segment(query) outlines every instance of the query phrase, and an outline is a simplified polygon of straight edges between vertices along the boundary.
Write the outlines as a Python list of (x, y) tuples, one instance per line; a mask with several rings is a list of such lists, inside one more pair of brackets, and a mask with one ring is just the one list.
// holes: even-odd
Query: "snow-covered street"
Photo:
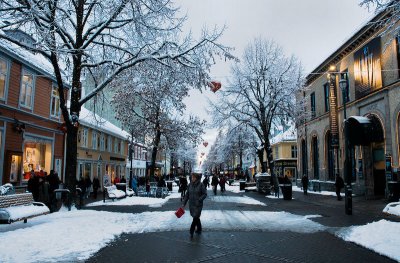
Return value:
[[(113, 206), (117, 207), (126, 206), (147, 205), (151, 208), (159, 210), (139, 213), (126, 213), (99, 211), (94, 211), (89, 208), (103, 205), (103, 202), (92, 203), (84, 210), (76, 210), (68, 211), (64, 209), (59, 212), (30, 219), (27, 224), (20, 222), (9, 225), (0, 225), (0, 262), (41, 262), (78, 261), (88, 259), (102, 248), (112, 243), (122, 234), (135, 234), (157, 232), (182, 231), (186, 232), (192, 221), (188, 210), (180, 220), (174, 214), (173, 210), (162, 211), (165, 204), (169, 202), (178, 207), (180, 203), (178, 194), (174, 193), (165, 199), (160, 199), (140, 197), (133, 197), (106, 203), (106, 207)], [(400, 223), (383, 220), (364, 225), (338, 228), (325, 226), (313, 220), (322, 217), (318, 214), (298, 215), (284, 211), (286, 207), (282, 206), (282, 211), (268, 211), (268, 198), (263, 203), (247, 195), (243, 196), (233, 194), (228, 191), (226, 195), (209, 196), (207, 200), (208, 207), (213, 208), (213, 203), (226, 206), (234, 204), (240, 204), (246, 206), (250, 211), (228, 210), (209, 210), (206, 206), (201, 217), (205, 231), (210, 232), (228, 231), (279, 232), (290, 232), (302, 234), (310, 234), (320, 232), (329, 232), (346, 241), (351, 241), (395, 260), (400, 260), (400, 253), (397, 247), (400, 235)], [(257, 207), (257, 211), (251, 211), (252, 207)], [(383, 234), (385, 229), (392, 230)]]

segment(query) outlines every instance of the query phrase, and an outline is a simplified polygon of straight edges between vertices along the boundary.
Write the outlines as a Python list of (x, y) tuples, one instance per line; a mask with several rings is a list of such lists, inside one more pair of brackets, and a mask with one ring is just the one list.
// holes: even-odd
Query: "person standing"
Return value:
[(342, 200), (341, 193), (340, 195), (341, 190), (344, 186), (344, 182), (342, 178), (342, 177), (339, 176), (341, 175), (337, 175), (335, 181), (335, 185), (337, 198), (339, 201)]
[(189, 206), (190, 214), (193, 219), (190, 229), (190, 235), (192, 239), (196, 227), (196, 233), (201, 234), (202, 230), (202, 227), (200, 219), (201, 214), (203, 206), (203, 200), (207, 197), (207, 193), (203, 183), (200, 180), (200, 174), (192, 174), (192, 178), (191, 182), (188, 187), (183, 203), (182, 207), (184, 208), (189, 200)]
[(216, 174), (214, 174), (212, 178), (212, 179), (211, 183), (214, 194), (215, 195), (217, 195), (217, 187), (219, 183), (219, 182), (218, 178)]
[(89, 199), (88, 198), (90, 195), (91, 190), (92, 182), (90, 178), (90, 176), (85, 176), (85, 199)]
[(307, 195), (308, 186), (309, 180), (307, 175), (303, 175), (302, 180), (302, 184), (304, 195)]
[(37, 176), (35, 174), (34, 170), (31, 170), (30, 174), (30, 178), (28, 181), (28, 191), (32, 193), (34, 201), (39, 201), (39, 180)]
[(138, 196), (138, 182), (135, 175), (134, 175), (132, 179), (131, 187), (135, 193), (136, 196)]
[(97, 199), (97, 194), (98, 190), (100, 187), (100, 182), (97, 176), (96, 175), (93, 179), (93, 198), (96, 199)]

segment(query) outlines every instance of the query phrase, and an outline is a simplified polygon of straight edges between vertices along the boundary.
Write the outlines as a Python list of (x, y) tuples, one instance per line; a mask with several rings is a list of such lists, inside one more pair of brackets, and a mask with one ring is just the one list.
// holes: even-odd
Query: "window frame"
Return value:
[[(34, 102), (35, 87), (36, 77), (33, 71), (23, 68), (21, 74), (20, 85), (20, 89), (19, 100), (18, 104), (20, 108), (24, 108), (28, 109), (33, 110)], [(22, 103), (21, 98), (22, 100), (22, 90), (24, 83), (23, 79), (25, 75), (31, 75), (32, 77), (31, 93), (30, 102), (30, 106), (26, 106), (28, 105)], [(25, 85), (25, 94), (24, 99), (26, 99), (27, 90)]]
[(330, 110), (330, 86), (328, 82), (323, 85), (324, 91), (324, 98), (325, 108), (325, 112), (329, 112)]
[[(0, 101), (6, 101), (8, 94), (9, 87), (10, 71), (11, 65), (9, 60), (1, 56), (0, 55), (0, 60), (5, 62), (6, 66), (6, 72), (4, 74), (4, 93), (3, 97), (0, 97)], [(2, 73), (0, 70), (0, 75), (2, 75)]]
[(311, 113), (311, 117), (314, 118), (316, 117), (316, 105), (315, 96), (315, 92), (312, 92), (310, 95), (310, 99)]
[(82, 134), (81, 145), (83, 147), (88, 147), (88, 130), (87, 128), (83, 128), (82, 130)]
[[(50, 117), (56, 118), (60, 118), (61, 113), (60, 102), (60, 96), (59, 94), (57, 85), (53, 83), (52, 86), (52, 88), (50, 100)], [(58, 102), (58, 106), (56, 110), (56, 114), (53, 114), (54, 111), (53, 106), (53, 100), (59, 101)], [(57, 96), (53, 94), (55, 90), (57, 92)]]
[(93, 150), (97, 150), (98, 149), (97, 145), (98, 133), (96, 131), (92, 130), (92, 148)]

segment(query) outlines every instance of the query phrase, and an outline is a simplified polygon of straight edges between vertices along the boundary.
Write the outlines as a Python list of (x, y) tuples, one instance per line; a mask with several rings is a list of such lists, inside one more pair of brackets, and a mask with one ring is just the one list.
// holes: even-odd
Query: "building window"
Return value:
[(22, 75), (21, 87), (20, 100), (20, 105), (27, 108), (32, 108), (33, 102), (34, 82), (34, 78), (33, 74), (27, 71), (24, 71)]
[(316, 105), (315, 96), (315, 92), (314, 92), (310, 94), (311, 108), (311, 114), (312, 118), (315, 118), (316, 116)]
[(0, 99), (5, 99), (7, 86), (7, 78), (9, 70), (9, 69), (7, 61), (4, 60), (0, 58)]
[(88, 145), (88, 129), (83, 129), (82, 132), (82, 137), (81, 144), (83, 147), (87, 147)]
[(122, 154), (122, 150), (121, 152), (122, 146), (122, 142), (123, 144), (122, 140), (120, 141), (118, 141), (118, 151), (117, 152), (121, 154)]
[(92, 147), (95, 151), (97, 148), (97, 144), (98, 136), (97, 132), (93, 131), (92, 134)]
[(101, 134), (100, 139), (100, 150), (103, 151), (105, 150), (105, 138), (104, 134)]
[(118, 153), (119, 152), (118, 149), (118, 145), (119, 143), (117, 139), (115, 137), (114, 142), (114, 153)]
[(330, 92), (329, 87), (330, 89), (329, 83), (325, 83), (323, 87), (324, 87), (324, 96), (325, 108), (325, 112), (328, 112), (330, 109), (330, 103), (329, 98), (330, 98), (329, 94)]
[(319, 159), (318, 142), (318, 138), (315, 136), (313, 136), (312, 139), (312, 157), (313, 165), (314, 179), (319, 179)]
[(308, 177), (308, 170), (307, 153), (307, 147), (306, 142), (307, 141), (303, 140), (301, 142), (301, 159), (302, 169), (303, 175), (307, 175)]
[(58, 87), (57, 87), (53, 85), (52, 87), (51, 102), (51, 110), (50, 115), (53, 117), (57, 117), (57, 119), (60, 115), (60, 99), (58, 91)]
[(291, 158), (297, 158), (297, 146), (296, 145), (292, 145), (291, 148)]
[(345, 91), (343, 95), (343, 93), (341, 90), (342, 98), (342, 105), (343, 105), (345, 101), (346, 103), (350, 101), (350, 96), (349, 92), (350, 86), (348, 75), (348, 71), (347, 69), (342, 73), (340, 75), (342, 81), (342, 79), (346, 80), (347, 84), (346, 90)]
[(328, 179), (331, 180), (335, 180), (334, 169), (334, 149), (332, 145), (332, 137), (330, 131), (328, 131), (326, 135), (326, 146), (325, 148), (327, 152), (326, 154), (326, 158), (327, 158), (326, 162), (328, 166)]
[(108, 136), (107, 139), (107, 147), (109, 152), (112, 152), (112, 140), (111, 136)]
[(279, 159), (279, 147), (277, 146), (276, 145), (275, 149), (274, 153), (275, 151), (274, 155), (275, 153), (275, 158), (273, 159)]
[(123, 141), (121, 141), (121, 150), (120, 148), (121, 152), (120, 150), (121, 155), (124, 155), (125, 154), (124, 150), (124, 146), (125, 142)]

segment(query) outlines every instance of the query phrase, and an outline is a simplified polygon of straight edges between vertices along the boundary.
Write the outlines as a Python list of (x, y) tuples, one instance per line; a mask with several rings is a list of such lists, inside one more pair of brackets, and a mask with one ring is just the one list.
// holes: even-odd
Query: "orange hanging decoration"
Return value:
[(203, 144), (206, 148), (208, 146), (208, 142), (203, 142)]

